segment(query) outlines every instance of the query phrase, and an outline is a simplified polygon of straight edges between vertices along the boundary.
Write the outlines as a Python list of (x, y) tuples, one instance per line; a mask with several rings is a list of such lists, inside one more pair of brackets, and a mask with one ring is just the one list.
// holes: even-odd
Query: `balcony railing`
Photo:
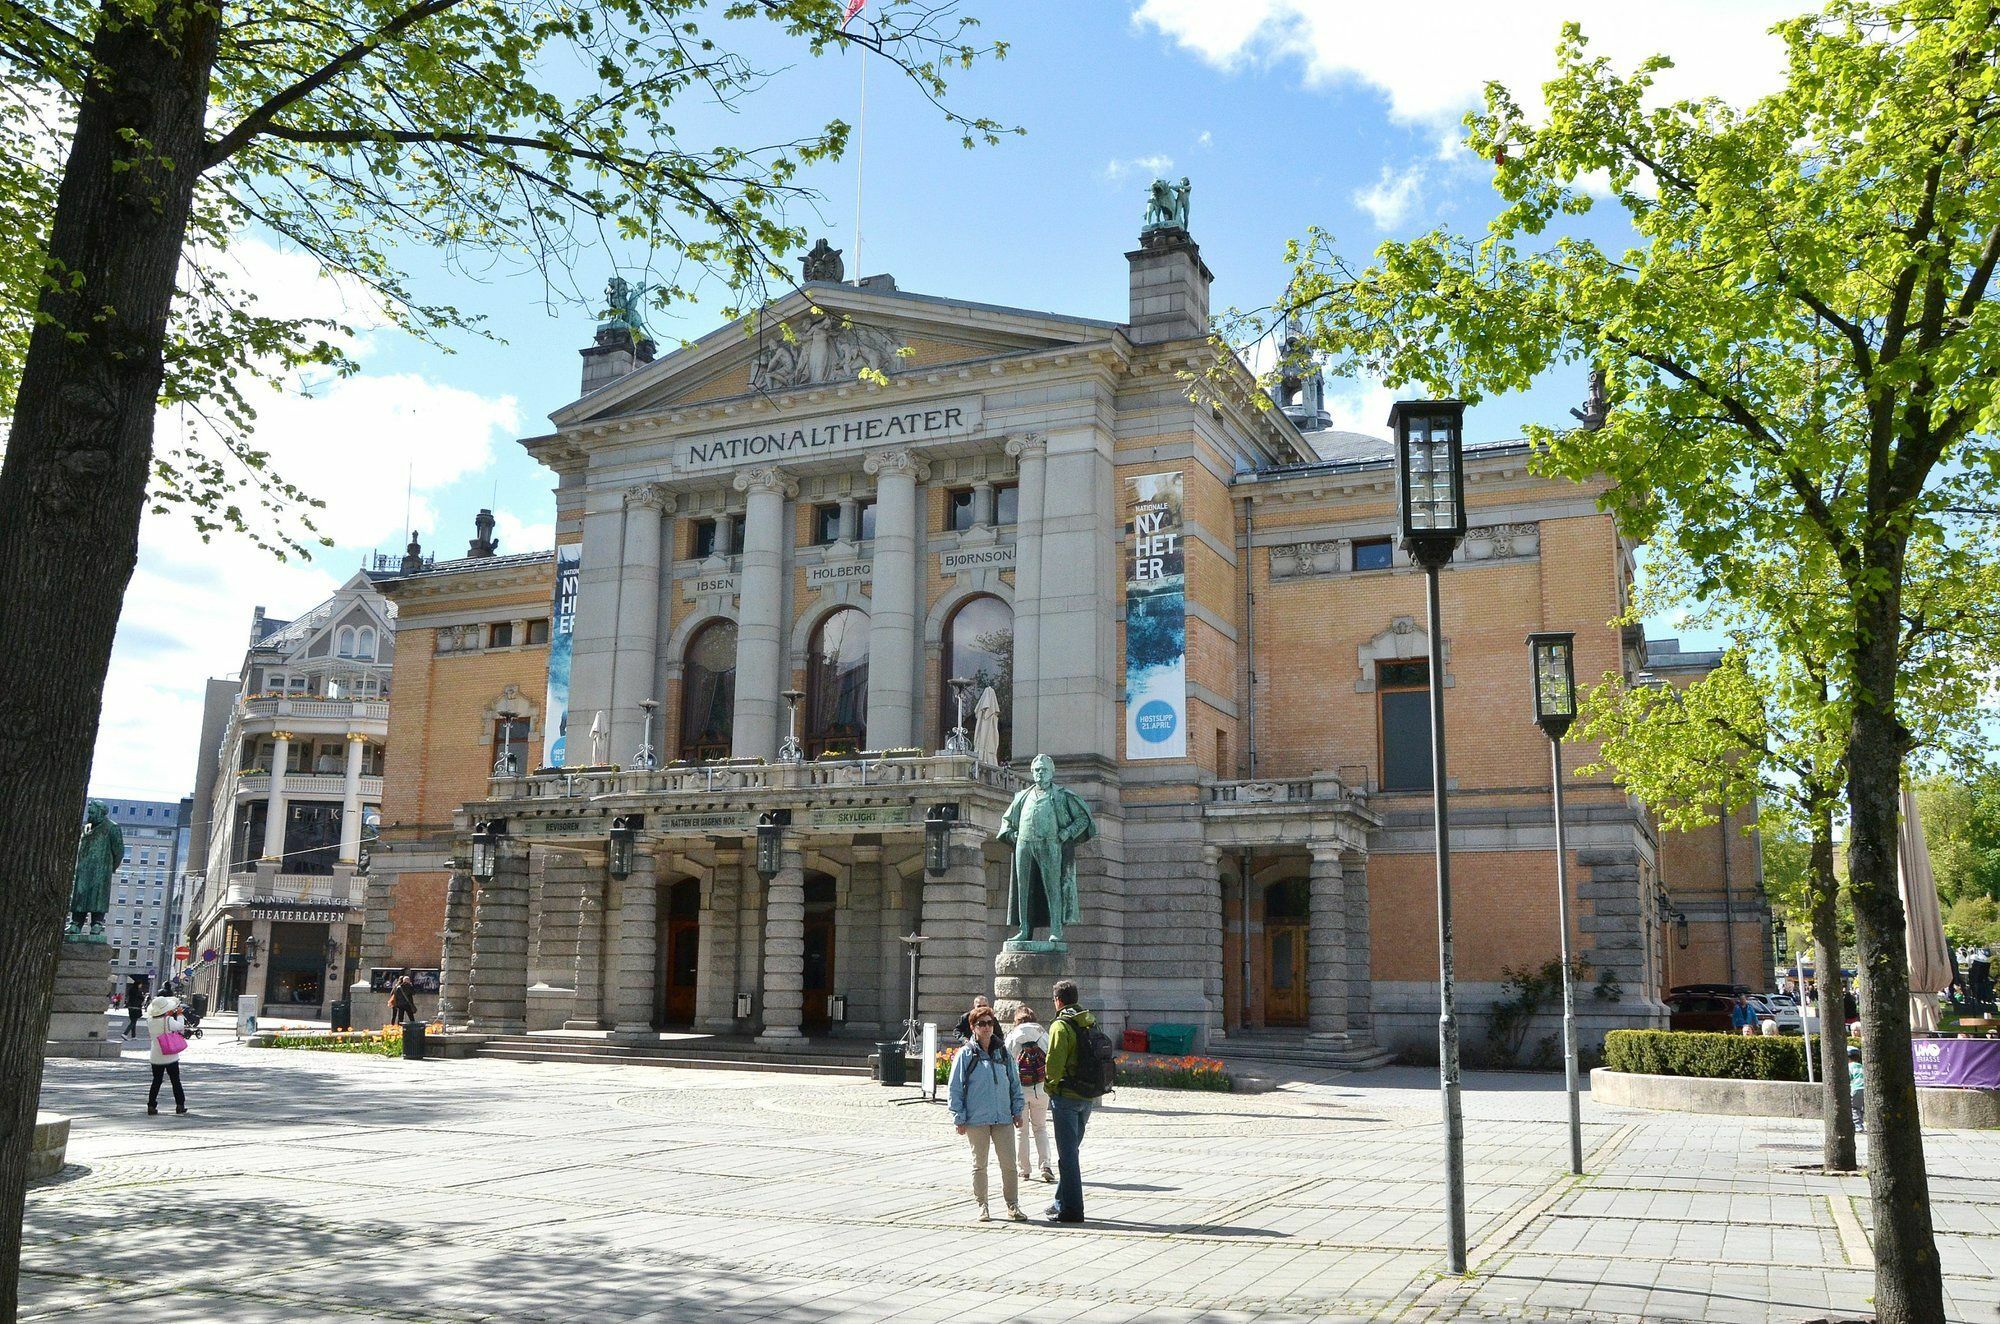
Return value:
[(1229, 808), (1338, 802), (1363, 802), (1365, 798), (1358, 775), (1352, 783), (1332, 774), (1322, 772), (1294, 778), (1217, 781), (1208, 785), (1208, 800), (1211, 805)]
[(657, 796), (698, 796), (744, 792), (892, 790), (941, 783), (969, 784), (1003, 794), (1010, 793), (1019, 782), (1008, 769), (987, 765), (965, 755), (938, 754), (907, 757), (816, 761), (799, 764), (725, 761), (694, 765), (672, 765), (655, 771), (555, 772), (492, 779), (490, 798), (495, 801), (539, 800), (612, 795)]
[(264, 696), (244, 699), (240, 705), (245, 718), (262, 718), (279, 717), (387, 721), (390, 704), (384, 699), (331, 700), (315, 696), (294, 696), (284, 697)]
[[(345, 796), (346, 779), (343, 773), (314, 773), (292, 772), (286, 775), (283, 789), (286, 796), (302, 796), (339, 799)], [(238, 799), (254, 799), (268, 796), (270, 789), (270, 773), (265, 770), (240, 774), (237, 784)], [(377, 775), (364, 775), (359, 778), (360, 797), (365, 802), (379, 804), (382, 794), (382, 778)]]
[(234, 905), (247, 904), (254, 900), (266, 899), (312, 905), (346, 906), (356, 900), (351, 879), (335, 876), (280, 873), (269, 877), (261, 877), (253, 872), (231, 873), (223, 904)]

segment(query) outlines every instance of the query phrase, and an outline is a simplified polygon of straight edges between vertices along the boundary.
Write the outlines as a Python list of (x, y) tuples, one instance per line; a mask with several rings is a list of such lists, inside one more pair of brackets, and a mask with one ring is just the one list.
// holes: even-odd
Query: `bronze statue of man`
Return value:
[(1009, 893), (1008, 920), (1020, 928), (1013, 941), (1031, 942), (1038, 895), (1046, 901), (1050, 942), (1061, 942), (1065, 924), (1079, 922), (1079, 908), (1074, 847), (1094, 836), (1096, 826), (1082, 798), (1054, 783), (1054, 762), (1046, 755), (1038, 755), (1031, 764), (1033, 784), (1015, 795), (995, 839), (1015, 843)]
[(83, 832), (79, 843), (70, 906), (69, 936), (76, 938), (88, 937), (104, 942), (104, 920), (108, 907), (111, 879), (123, 861), (123, 841), (121, 828), (110, 820), (107, 805), (93, 800), (88, 802)]

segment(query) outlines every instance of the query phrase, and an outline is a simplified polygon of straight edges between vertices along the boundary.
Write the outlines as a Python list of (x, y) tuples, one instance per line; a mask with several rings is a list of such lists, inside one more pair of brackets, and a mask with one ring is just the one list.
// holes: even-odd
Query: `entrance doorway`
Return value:
[(835, 879), (820, 873), (807, 873), (804, 885), (804, 943), (802, 1029), (809, 1034), (826, 1032), (831, 1024), (828, 1002), (834, 991), (835, 957)]
[(696, 880), (684, 879), (666, 888), (659, 941), (660, 967), (657, 985), (661, 991), (661, 1002), (654, 1019), (656, 1028), (686, 1028), (694, 1021), (699, 962), (699, 924), (700, 886)]
[(268, 1015), (298, 1014), (301, 1009), (317, 1010), (322, 1001), (328, 957), (327, 925), (272, 922), (269, 931), (266, 984), (262, 1007)]
[(1309, 892), (1305, 880), (1293, 879), (1271, 884), (1264, 889), (1265, 979), (1264, 998), (1266, 1026), (1276, 1027), (1304, 1027), (1308, 1020), (1307, 983), (1307, 948)]

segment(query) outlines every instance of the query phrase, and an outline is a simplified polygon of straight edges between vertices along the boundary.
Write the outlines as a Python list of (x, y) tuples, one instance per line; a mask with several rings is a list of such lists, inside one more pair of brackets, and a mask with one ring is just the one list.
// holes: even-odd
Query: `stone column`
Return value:
[(643, 717), (640, 702), (653, 697), (659, 640), (659, 604), (663, 523), (677, 508), (673, 497), (657, 484), (635, 486), (623, 495), (626, 509), (618, 598), (619, 604), (612, 676), (609, 761), (629, 765), (642, 737)]
[(528, 886), (529, 858), (525, 847), (503, 841), (498, 848), (494, 876), (478, 884), (476, 889), (469, 991), (470, 1029), (487, 1033), (519, 1033), (526, 1028), (525, 1002), (529, 940), (527, 916), (529, 907)]
[(927, 874), (924, 879), (924, 928), (929, 940), (923, 946), (919, 969), (919, 1018), (950, 1029), (969, 1006), (973, 995), (990, 991), (993, 971), (989, 934), (988, 887), (981, 832), (962, 827), (953, 829), (949, 853), (950, 867), (941, 874)]
[(358, 852), (362, 825), (361, 772), (366, 736), (360, 733), (348, 733), (347, 741), (342, 821), (338, 863), (358, 866), (359, 858)]
[(928, 465), (910, 449), (870, 454), (863, 468), (877, 479), (877, 520), (872, 559), (873, 573), (869, 611), (868, 744), (877, 750), (910, 746), (915, 741), (915, 657), (918, 634), (916, 541), (918, 513), (917, 484), (928, 475)]
[(454, 859), (447, 884), (441, 966), (438, 1017), (448, 1027), (465, 1023), (469, 1002), (469, 970), (471, 957), (474, 883), (463, 856)]
[(836, 912), (836, 971), (839, 987), (834, 991), (848, 995), (848, 1021), (840, 1029), (856, 1037), (874, 1037), (891, 1020), (885, 1009), (885, 988), (893, 983), (893, 963), (886, 979), (883, 972), (879, 942), (880, 918), (883, 906), (882, 849), (879, 845), (851, 846), (845, 901)]
[(263, 862), (280, 863), (283, 857), (287, 807), (285, 780), (288, 773), (291, 732), (278, 731), (274, 733), (273, 763), (267, 795), (267, 813), (262, 858)]
[(1348, 1028), (1348, 971), (1346, 882), (1340, 847), (1335, 843), (1310, 842), (1308, 957), (1308, 1038), (1345, 1041)]
[(1212, 1042), (1226, 1039), (1226, 1013), (1224, 987), (1224, 941), (1225, 935), (1224, 882), (1220, 867), (1223, 853), (1222, 847), (1204, 844), (1202, 850), (1204, 872), (1202, 912), (1206, 930), (1202, 968), (1203, 986), (1210, 1013), (1207, 1039)]
[(785, 688), (783, 666), (784, 575), (783, 564), (786, 501), (797, 494), (797, 485), (779, 468), (764, 467), (737, 474), (735, 486), (747, 494), (746, 533), (740, 576), (737, 665), (732, 747), (734, 757), (776, 758), (780, 724), (780, 691)]
[(1013, 675), (1013, 749), (1031, 752), (1040, 749), (1038, 683), (1041, 669), (1037, 612), (1041, 589), (1041, 533), (1047, 444), (1039, 434), (1028, 433), (1012, 437), (1006, 444), (1007, 453), (1016, 458), (1018, 469)]
[(791, 1046), (803, 1042), (802, 1030), (804, 929), (803, 858), (801, 851), (788, 847), (781, 852), (781, 869), (767, 883), (763, 949), (763, 1026), (756, 1042), (768, 1046)]
[(718, 513), (711, 553), (712, 557), (725, 559), (742, 550), (735, 546), (735, 526), (732, 512), (725, 509)]
[(1348, 1034), (1351, 1041), (1373, 1043), (1370, 905), (1365, 855), (1353, 854), (1343, 859), (1344, 886), (1347, 911), (1346, 929)]
[(612, 975), (609, 1000), (614, 1010), (614, 1036), (630, 1038), (651, 1038), (656, 1032), (653, 1024), (658, 966), (658, 906), (657, 863), (650, 848), (635, 845), (630, 876), (609, 884), (618, 894), (617, 937), (610, 964)]
[(608, 916), (607, 880), (602, 868), (597, 868), (581, 882), (578, 899), (578, 928), (572, 982), (575, 992), (570, 1019), (564, 1023), (564, 1029), (595, 1030), (604, 1028), (603, 978)]
[(743, 852), (718, 849), (709, 895), (700, 920), (695, 1029), (712, 1034), (735, 1034), (739, 1029), (735, 1017), (735, 996), (738, 991), (739, 916), (742, 894)]
[(567, 764), (578, 767), (590, 762), (589, 732), (596, 713), (602, 710), (611, 719), (614, 651), (619, 632), (622, 541), (625, 512), (622, 493), (614, 491), (587, 493), (579, 566), (576, 617), (573, 630)]
[(859, 543), (860, 537), (860, 500), (855, 497), (845, 497), (839, 501), (839, 523), (838, 538), (840, 542), (851, 544)]
[(982, 529), (990, 528), (995, 522), (995, 489), (992, 481), (980, 481), (973, 486), (973, 496), (972, 523), (974, 527)]

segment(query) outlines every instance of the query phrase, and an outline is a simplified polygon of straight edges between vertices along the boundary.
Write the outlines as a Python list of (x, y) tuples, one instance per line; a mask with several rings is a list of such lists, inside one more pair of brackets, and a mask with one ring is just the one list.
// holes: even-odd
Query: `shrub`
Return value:
[(1637, 1074), (1737, 1079), (1804, 1081), (1804, 1041), (1795, 1038), (1675, 1031), (1614, 1030), (1605, 1036), (1605, 1064), (1609, 1070)]

